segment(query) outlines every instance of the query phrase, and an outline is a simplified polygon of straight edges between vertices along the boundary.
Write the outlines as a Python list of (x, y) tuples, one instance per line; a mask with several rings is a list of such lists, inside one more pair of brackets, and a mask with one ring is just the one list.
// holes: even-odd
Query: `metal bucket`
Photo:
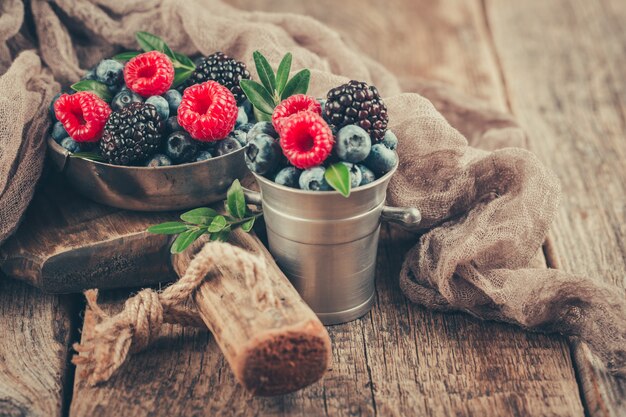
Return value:
[(49, 156), (56, 168), (61, 171), (67, 180), (80, 194), (99, 203), (124, 209), (140, 211), (168, 211), (192, 208), (216, 202), (224, 199), (228, 188), (235, 179), (242, 179), (249, 171), (245, 163), (244, 148), (229, 154), (203, 161), (179, 165), (159, 167), (120, 166), (78, 158), (72, 158), (70, 152), (64, 149), (52, 139), (48, 139)]
[(262, 205), (267, 231), (270, 251), (283, 271), (306, 302), (326, 325), (348, 322), (366, 314), (373, 305), (375, 288), (374, 283), (378, 242), (381, 219), (400, 223), (407, 228), (415, 228), (421, 220), (420, 212), (415, 208), (394, 208), (385, 206), (386, 190), (391, 178), (396, 168), (373, 183), (354, 189), (347, 199), (336, 191), (328, 192), (315, 192), (299, 190), (279, 185), (265, 178), (255, 174), (261, 193), (247, 192), (248, 202)]

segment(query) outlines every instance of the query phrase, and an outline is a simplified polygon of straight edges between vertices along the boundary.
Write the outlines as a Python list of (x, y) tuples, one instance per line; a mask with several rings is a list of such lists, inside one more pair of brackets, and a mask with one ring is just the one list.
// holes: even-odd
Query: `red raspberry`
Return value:
[(234, 95), (229, 89), (214, 81), (207, 81), (203, 83), (191, 86), (185, 89), (178, 111), (177, 119), (179, 124), (195, 139), (206, 142), (215, 141), (225, 138), (234, 128), (238, 112), (237, 104)]
[(282, 130), (280, 136), (280, 144), (287, 159), (297, 168), (306, 169), (319, 165), (330, 155), (334, 142), (333, 134), (330, 128), (319, 114), (304, 111), (293, 115), (282, 122)]
[(281, 102), (274, 110), (272, 117), (272, 123), (276, 131), (280, 133), (283, 122), (289, 117), (300, 112), (309, 111), (321, 115), (321, 105), (315, 98), (302, 94), (298, 94), (289, 97)]
[(144, 97), (162, 94), (169, 90), (173, 82), (175, 73), (173, 65), (170, 59), (163, 53), (156, 51), (152, 51), (140, 54), (128, 61), (124, 68), (124, 79), (129, 89), (138, 94)]
[(63, 125), (68, 134), (77, 142), (96, 142), (101, 138), (104, 127), (111, 112), (109, 105), (94, 93), (83, 91), (72, 95), (66, 94), (62, 94), (57, 100), (54, 105), (55, 116)]

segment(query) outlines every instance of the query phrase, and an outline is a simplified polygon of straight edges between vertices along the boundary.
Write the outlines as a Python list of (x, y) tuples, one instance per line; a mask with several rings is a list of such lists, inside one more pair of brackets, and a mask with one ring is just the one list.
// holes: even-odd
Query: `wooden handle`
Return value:
[[(267, 396), (285, 394), (302, 388), (320, 379), (330, 365), (331, 345), (327, 331), (314, 313), (304, 302), (285, 276), (276, 265), (271, 256), (256, 236), (237, 231), (231, 234), (231, 243), (265, 258), (270, 272), (267, 278), (275, 297), (280, 301), (277, 306), (261, 309), (253, 299), (253, 292), (247, 287), (243, 276), (218, 267), (219, 273), (212, 274), (196, 292), (195, 301), (202, 318), (213, 334), (239, 382), (253, 394)], [(183, 275), (197, 251), (207, 239), (200, 239), (184, 253), (172, 255), (172, 265), (179, 276)]]

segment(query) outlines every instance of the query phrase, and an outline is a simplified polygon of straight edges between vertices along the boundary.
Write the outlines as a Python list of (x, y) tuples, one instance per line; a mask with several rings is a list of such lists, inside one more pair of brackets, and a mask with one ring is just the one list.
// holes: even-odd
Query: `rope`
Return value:
[(269, 285), (267, 265), (263, 258), (227, 243), (219, 242), (208, 242), (198, 253), (190, 263), (183, 277), (173, 284), (160, 292), (150, 289), (144, 289), (126, 301), (123, 310), (116, 315), (110, 316), (97, 304), (98, 290), (94, 289), (85, 291), (87, 307), (93, 315), (97, 323), (89, 335), (84, 335), (81, 343), (73, 346), (79, 354), (72, 357), (72, 363), (85, 366), (80, 374), (91, 386), (107, 381), (124, 362), (129, 354), (141, 351), (151, 344), (159, 334), (163, 323), (178, 324), (202, 328), (206, 327), (196, 308), (185, 307), (193, 300), (193, 295), (209, 274), (219, 270), (219, 266), (225, 266), (230, 270), (243, 275), (245, 285), (251, 291), (253, 302), (261, 311), (278, 305), (278, 301), (274, 295)]

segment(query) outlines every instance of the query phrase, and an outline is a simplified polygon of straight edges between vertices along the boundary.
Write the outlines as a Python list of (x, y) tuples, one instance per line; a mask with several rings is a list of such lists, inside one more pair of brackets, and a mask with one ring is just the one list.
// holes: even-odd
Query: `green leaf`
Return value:
[(274, 102), (270, 93), (260, 84), (251, 80), (244, 79), (240, 81), (240, 85), (246, 96), (253, 106), (262, 112), (268, 114), (272, 114), (274, 109)]
[(247, 233), (251, 231), (251, 230), (254, 225), (256, 218), (254, 217), (244, 223), (240, 226), (243, 231)]
[(171, 88), (175, 88), (179, 86), (185, 82), (194, 71), (195, 70), (184, 68), (175, 68), (175, 74), (172, 86)]
[(244, 218), (246, 213), (246, 207), (245, 198), (244, 194), (243, 189), (238, 179), (235, 179), (230, 187), (227, 192), (227, 202), (226, 207), (230, 215), (234, 216), (235, 218), (240, 219)]
[(100, 162), (106, 162), (106, 160), (99, 154), (95, 152), (76, 152), (74, 153), (70, 153), (70, 157), (74, 158), (78, 158), (88, 160)]
[(199, 237), (204, 233), (204, 229), (194, 229), (192, 230), (188, 230), (178, 235), (171, 246), (170, 251), (173, 254), (182, 252), (188, 247)]
[(341, 193), (345, 197), (349, 197), (351, 189), (351, 184), (350, 173), (347, 167), (343, 163), (339, 162), (332, 165), (327, 168), (325, 172), (325, 178), (329, 185), (336, 190)]
[(194, 63), (190, 58), (183, 54), (177, 52), (173, 52), (174, 58), (174, 64), (176, 67), (179, 63), (178, 67), (183, 68), (192, 69), (190, 70), (195, 70), (196, 67)]
[(230, 226), (228, 226), (219, 232), (212, 234), (210, 238), (211, 241), (227, 241), (229, 237), (231, 229)]
[(216, 210), (206, 207), (200, 207), (184, 213), (179, 217), (184, 221), (190, 223), (196, 224), (209, 225), (212, 221), (218, 214)]
[(141, 52), (135, 51), (126, 51), (128, 52), (123, 52), (112, 57), (113, 60), (124, 62), (129, 60), (140, 54), (141, 54)]
[(82, 80), (70, 86), (73, 90), (78, 92), (83, 91), (88, 91), (94, 93), (100, 97), (107, 102), (110, 102), (112, 98), (112, 95), (108, 88), (106, 84), (100, 82), (95, 80)]
[(219, 215), (214, 218), (209, 226), (208, 225), (207, 231), (210, 233), (214, 233), (218, 232), (222, 230), (227, 226), (227, 222), (224, 216), (220, 215)]
[(139, 45), (142, 49), (146, 52), (154, 50), (159, 51), (166, 54), (172, 61), (176, 59), (173, 52), (165, 42), (159, 37), (153, 34), (146, 32), (136, 32), (136, 38)]
[(182, 233), (188, 230), (188, 226), (184, 223), (180, 222), (166, 222), (156, 225), (151, 226), (146, 230), (150, 233), (157, 234), (166, 234), (164, 235), (177, 234)]
[(283, 100), (293, 95), (298, 94), (306, 94), (308, 87), (310, 79), (310, 72), (308, 69), (304, 69), (294, 75), (294, 77), (289, 80), (281, 94), (281, 99)]
[(257, 122), (264, 121), (266, 121), (271, 122), (272, 116), (273, 115), (262, 112), (255, 107), (253, 107), (253, 113)]
[(281, 95), (287, 83), (289, 74), (291, 69), (292, 59), (292, 53), (287, 53), (283, 58), (280, 63), (276, 75), (276, 90), (279, 96)]
[(266, 58), (258, 51), (254, 51), (253, 56), (256, 68), (259, 78), (266, 90), (272, 94), (276, 89), (276, 81), (274, 72)]

